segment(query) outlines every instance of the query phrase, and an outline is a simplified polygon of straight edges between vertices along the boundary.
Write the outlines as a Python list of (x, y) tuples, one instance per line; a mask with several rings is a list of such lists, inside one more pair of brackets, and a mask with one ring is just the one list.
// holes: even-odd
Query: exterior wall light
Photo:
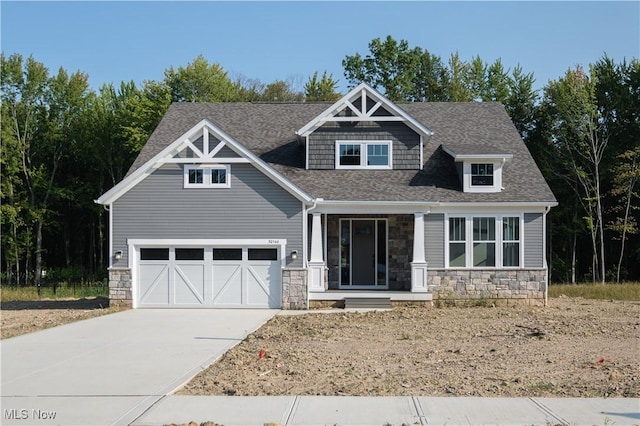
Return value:
[(114, 253), (114, 259), (117, 261), (121, 260), (123, 255), (123, 251), (119, 250)]
[(298, 256), (298, 252), (297, 250), (293, 250), (291, 253), (291, 259), (293, 260), (297, 260)]

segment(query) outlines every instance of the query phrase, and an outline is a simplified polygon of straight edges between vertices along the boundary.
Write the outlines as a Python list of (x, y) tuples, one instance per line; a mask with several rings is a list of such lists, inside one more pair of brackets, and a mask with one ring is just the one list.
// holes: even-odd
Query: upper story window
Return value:
[(335, 152), (336, 162), (335, 167), (338, 169), (356, 169), (360, 168), (367, 169), (392, 169), (392, 141), (336, 141), (336, 154)]
[(502, 161), (491, 161), (477, 162), (465, 160), (462, 167), (463, 174), (462, 179), (464, 192), (488, 193), (493, 192), (500, 192), (502, 189)]
[(200, 165), (198, 166), (185, 166), (184, 171), (184, 188), (226, 188), (230, 187), (230, 165)]
[(471, 163), (471, 186), (494, 186), (494, 167), (492, 163), (485, 163), (481, 164), (477, 163)]

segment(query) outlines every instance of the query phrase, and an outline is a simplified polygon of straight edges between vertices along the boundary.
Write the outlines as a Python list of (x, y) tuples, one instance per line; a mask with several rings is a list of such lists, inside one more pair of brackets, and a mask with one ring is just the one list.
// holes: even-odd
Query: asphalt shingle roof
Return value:
[[(483, 103), (398, 103), (400, 108), (434, 132), (424, 143), (424, 170), (305, 170), (304, 146), (298, 142), (295, 132), (331, 105), (327, 103), (173, 103), (129, 170), (130, 174), (203, 119), (208, 119), (237, 141), (245, 146), (310, 195), (327, 200), (378, 201), (498, 202), (556, 202), (553, 195), (521, 138), (501, 104), (487, 102)], [(464, 193), (452, 157), (443, 150), (442, 145), (459, 154), (477, 153), (508, 154), (514, 155), (503, 166), (503, 190), (498, 193)]]

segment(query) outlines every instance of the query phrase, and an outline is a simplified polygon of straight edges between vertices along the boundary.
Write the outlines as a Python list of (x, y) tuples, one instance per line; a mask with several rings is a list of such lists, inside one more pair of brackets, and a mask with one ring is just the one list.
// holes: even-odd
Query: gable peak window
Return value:
[(386, 140), (384, 141), (336, 141), (335, 156), (336, 160), (335, 169), (392, 169), (392, 141)]
[(188, 165), (184, 167), (184, 188), (226, 188), (230, 187), (230, 165)]

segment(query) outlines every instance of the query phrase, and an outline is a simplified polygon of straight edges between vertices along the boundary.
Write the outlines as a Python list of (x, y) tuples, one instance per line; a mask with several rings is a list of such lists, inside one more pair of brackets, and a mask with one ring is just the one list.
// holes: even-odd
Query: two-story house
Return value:
[(502, 105), (495, 103), (393, 103), (366, 84), (360, 84), (335, 103), (176, 103), (171, 106), (123, 180), (96, 201), (110, 209), (110, 299), (115, 303), (130, 303), (135, 307), (259, 307), (299, 309), (340, 302), (354, 296), (405, 301), (427, 301), (438, 298), (459, 299), (519, 299), (541, 303), (546, 299), (545, 216), (557, 202)]

